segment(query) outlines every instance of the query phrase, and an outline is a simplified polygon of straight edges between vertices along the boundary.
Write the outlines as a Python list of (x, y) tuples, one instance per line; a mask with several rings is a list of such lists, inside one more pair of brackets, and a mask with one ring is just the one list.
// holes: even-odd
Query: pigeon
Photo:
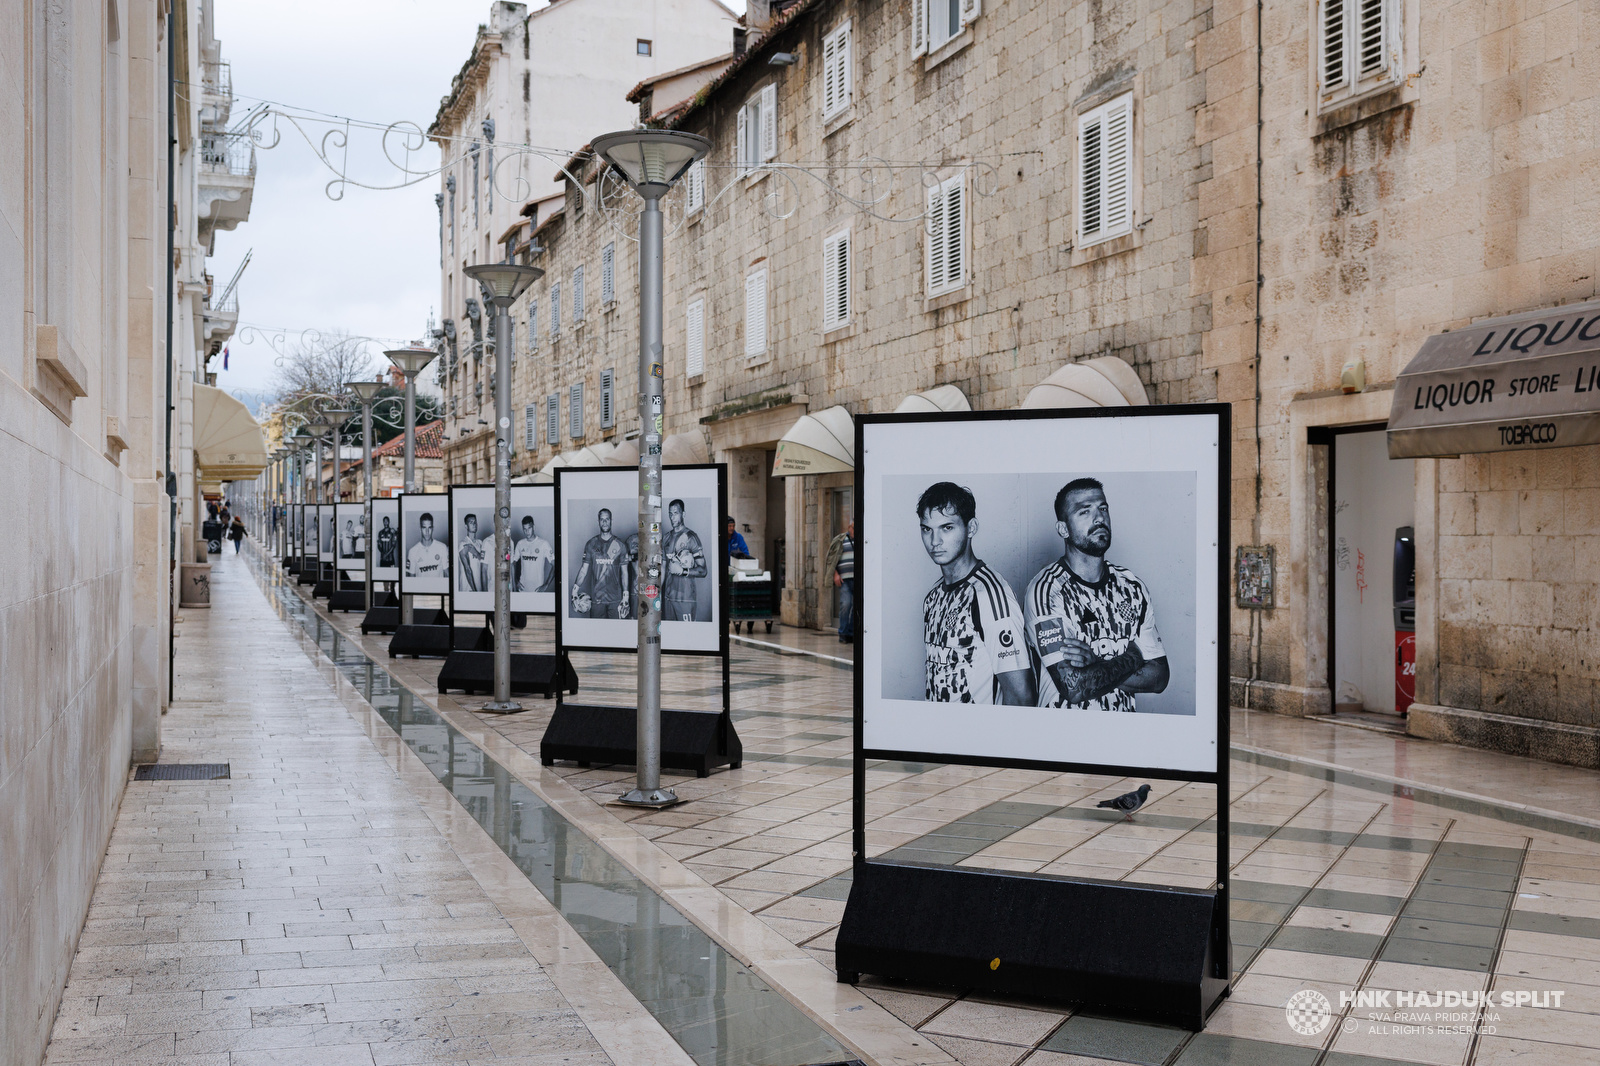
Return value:
[(1144, 805), (1148, 798), (1151, 788), (1150, 784), (1143, 784), (1136, 790), (1108, 800), (1104, 800), (1097, 803), (1097, 808), (1107, 808), (1123, 812), (1130, 820), (1132, 813)]

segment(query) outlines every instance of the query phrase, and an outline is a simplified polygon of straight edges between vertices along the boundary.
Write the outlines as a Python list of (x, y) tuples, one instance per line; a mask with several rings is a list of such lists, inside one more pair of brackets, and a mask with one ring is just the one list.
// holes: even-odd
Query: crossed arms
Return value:
[(1135, 641), (1119, 654), (1105, 658), (1097, 657), (1087, 643), (1071, 638), (1064, 638), (1061, 660), (1046, 667), (1065, 703), (1080, 704), (1095, 700), (1118, 688), (1129, 693), (1163, 692), (1171, 676), (1166, 656), (1147, 661)]

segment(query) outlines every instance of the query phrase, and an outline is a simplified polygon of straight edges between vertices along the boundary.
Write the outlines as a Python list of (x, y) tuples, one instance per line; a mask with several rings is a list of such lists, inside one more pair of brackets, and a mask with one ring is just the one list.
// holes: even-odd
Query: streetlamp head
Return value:
[(312, 440), (320, 440), (328, 436), (334, 428), (330, 422), (318, 421), (307, 424), (303, 429)]
[(663, 196), (691, 165), (709, 154), (711, 142), (704, 137), (676, 130), (638, 129), (602, 135), (592, 141), (592, 150), (618, 171), (637, 193), (648, 199)]
[(545, 274), (542, 268), (506, 263), (470, 265), (463, 271), (482, 286), (486, 295), (500, 308), (509, 308), (522, 293), (535, 281)]
[(386, 384), (380, 381), (353, 381), (346, 384), (346, 388), (357, 397), (363, 406), (371, 404)]
[(405, 348), (389, 350), (384, 353), (394, 366), (410, 379), (418, 374), (438, 356), (437, 351), (431, 348), (413, 346)]

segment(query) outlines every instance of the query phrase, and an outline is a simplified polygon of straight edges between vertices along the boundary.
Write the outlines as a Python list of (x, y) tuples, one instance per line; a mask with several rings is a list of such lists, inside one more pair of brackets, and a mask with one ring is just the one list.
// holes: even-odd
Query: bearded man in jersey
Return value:
[[(602, 507), (597, 514), (598, 533), (586, 542), (580, 568), (571, 591), (574, 604), (573, 616), (604, 619), (627, 619), (628, 613), (624, 584), (628, 568), (627, 550), (619, 539), (612, 535), (612, 512)], [(586, 594), (589, 600), (589, 610), (580, 612), (575, 606)]]
[(1045, 707), (1134, 712), (1136, 693), (1162, 693), (1170, 678), (1169, 666), (1156, 625), (1148, 589), (1132, 572), (1105, 559), (1113, 538), (1108, 503), (1100, 481), (1081, 477), (1066, 484), (1055, 497), (1056, 531), (1065, 543), (1064, 555), (1041, 570), (1031, 581), (1026, 595), (1029, 642), (1038, 666), (1038, 705)]
[(925, 696), (927, 701), (1034, 706), (1035, 688), (1023, 630), (1024, 615), (1005, 579), (974, 555), (973, 540), (979, 530), (972, 492), (951, 482), (939, 482), (924, 490), (916, 505), (923, 546), (941, 572), (941, 578), (926, 595), (923, 603), (926, 677)]
[(702, 543), (696, 532), (686, 528), (684, 521), (685, 503), (680, 499), (673, 499), (668, 506), (669, 529), (663, 539), (663, 555), (667, 562), (667, 573), (664, 585), (665, 619), (689, 622), (694, 621), (697, 608), (698, 579), (707, 576), (708, 570)]

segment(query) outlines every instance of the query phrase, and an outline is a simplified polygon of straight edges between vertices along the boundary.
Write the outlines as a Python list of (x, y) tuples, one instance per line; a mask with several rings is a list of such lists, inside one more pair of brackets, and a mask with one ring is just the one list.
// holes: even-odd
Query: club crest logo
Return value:
[(1286, 1018), (1290, 1026), (1296, 1033), (1307, 1036), (1316, 1036), (1326, 1030), (1331, 1021), (1331, 1004), (1327, 997), (1320, 992), (1312, 989), (1304, 989), (1290, 996), (1285, 1008)]

